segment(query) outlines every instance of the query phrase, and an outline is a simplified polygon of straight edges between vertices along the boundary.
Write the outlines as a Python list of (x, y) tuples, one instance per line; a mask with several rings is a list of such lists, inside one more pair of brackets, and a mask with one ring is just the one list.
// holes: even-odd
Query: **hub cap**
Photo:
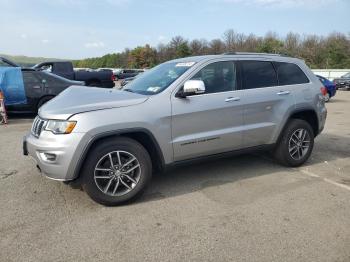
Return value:
[(95, 168), (94, 173), (94, 180), (99, 190), (108, 195), (115, 196), (121, 196), (126, 194), (133, 190), (139, 181), (141, 174), (141, 168), (139, 162), (135, 156), (128, 152), (124, 151), (113, 151), (103, 156), (98, 162)]
[(307, 130), (302, 128), (297, 130), (296, 130), (291, 136), (289, 140), (289, 153), (292, 158), (296, 160), (300, 160), (301, 159), (308, 153), (310, 145), (310, 136)]

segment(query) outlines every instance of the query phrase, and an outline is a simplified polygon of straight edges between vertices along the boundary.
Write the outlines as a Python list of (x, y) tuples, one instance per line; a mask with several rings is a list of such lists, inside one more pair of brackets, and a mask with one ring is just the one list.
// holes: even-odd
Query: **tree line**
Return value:
[(188, 40), (181, 36), (175, 36), (166, 44), (161, 43), (157, 47), (153, 47), (148, 44), (131, 49), (126, 48), (123, 52), (108, 54), (101, 57), (73, 61), (75, 67), (99, 68), (103, 67), (114, 68), (149, 68), (166, 61), (177, 58), (199, 55), (220, 54), (227, 52), (253, 52), (276, 53), (282, 54), (303, 59), (311, 68), (328, 69), (335, 69), (350, 68), (350, 34), (345, 34), (337, 32), (332, 33), (326, 36), (310, 35), (302, 35), (291, 32), (284, 37), (279, 37), (275, 32), (268, 32), (265, 36), (261, 37), (251, 34), (247, 35), (230, 29), (225, 32), (221, 38), (211, 40), (201, 39)]

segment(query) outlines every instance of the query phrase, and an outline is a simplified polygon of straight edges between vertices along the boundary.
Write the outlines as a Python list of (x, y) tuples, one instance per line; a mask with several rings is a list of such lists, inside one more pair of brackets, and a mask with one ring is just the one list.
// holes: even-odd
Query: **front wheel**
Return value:
[(279, 140), (274, 153), (276, 159), (282, 164), (286, 166), (295, 167), (302, 165), (309, 157), (313, 149), (314, 141), (314, 133), (310, 125), (306, 121), (298, 119), (291, 119), (284, 130), (282, 135)]
[(144, 147), (136, 141), (132, 139), (123, 137), (105, 140), (92, 149), (87, 158), (82, 172), (83, 180), (82, 186), (89, 196), (95, 201), (101, 204), (109, 206), (119, 205), (137, 198), (142, 194), (152, 175), (152, 166), (150, 156)]

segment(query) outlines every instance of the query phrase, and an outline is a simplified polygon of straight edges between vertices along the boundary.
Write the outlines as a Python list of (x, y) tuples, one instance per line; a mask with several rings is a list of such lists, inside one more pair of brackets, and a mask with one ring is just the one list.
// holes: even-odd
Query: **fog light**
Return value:
[(40, 155), (42, 159), (43, 160), (48, 162), (52, 162), (56, 161), (56, 155), (51, 153), (40, 153)]

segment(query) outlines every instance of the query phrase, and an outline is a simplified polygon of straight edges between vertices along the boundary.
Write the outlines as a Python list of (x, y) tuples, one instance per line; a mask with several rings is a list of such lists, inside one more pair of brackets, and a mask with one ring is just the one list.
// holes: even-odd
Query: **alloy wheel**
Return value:
[(139, 162), (135, 156), (129, 152), (123, 151), (112, 151), (100, 158), (98, 162), (95, 167), (94, 174), (94, 180), (99, 190), (105, 194), (112, 196), (121, 196), (126, 194), (133, 190), (139, 182), (141, 175), (141, 167)]
[(293, 159), (298, 160), (302, 159), (308, 152), (310, 147), (310, 135), (306, 129), (301, 128), (294, 131), (289, 140), (289, 147), (288, 145), (289, 153), (290, 155)]

